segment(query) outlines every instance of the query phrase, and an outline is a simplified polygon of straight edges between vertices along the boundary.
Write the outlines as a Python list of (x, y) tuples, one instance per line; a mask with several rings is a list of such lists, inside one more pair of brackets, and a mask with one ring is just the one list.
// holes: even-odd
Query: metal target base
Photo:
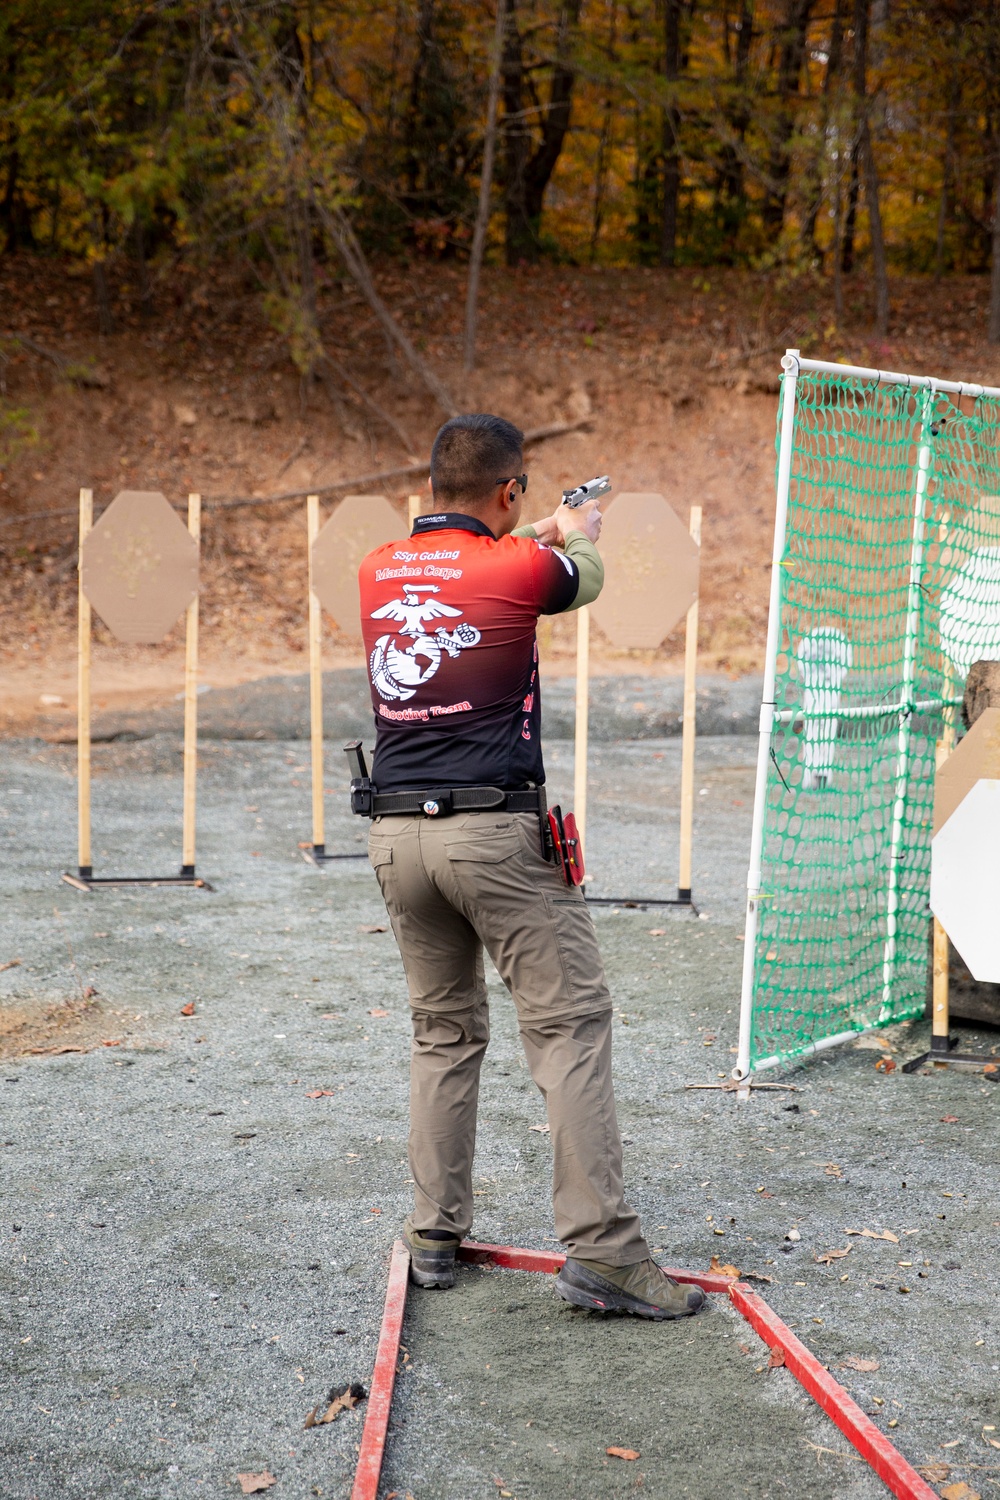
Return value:
[[(667, 1273), (678, 1282), (695, 1285), (707, 1293), (725, 1295), (770, 1349), (782, 1352), (785, 1367), (828, 1416), (898, 1500), (937, 1500), (937, 1493), (889, 1441), (820, 1362), (749, 1285), (714, 1272), (694, 1272), (672, 1269)], [(396, 1240), (392, 1251), (384, 1310), (351, 1500), (377, 1500), (409, 1281), (409, 1253), (403, 1240)], [(467, 1241), (460, 1246), (457, 1258), (473, 1265), (557, 1274), (566, 1259), (563, 1254)]]
[(63, 872), (61, 880), (76, 889), (86, 892), (105, 886), (147, 885), (152, 886), (171, 885), (211, 891), (215, 889), (207, 880), (196, 875), (194, 866), (185, 866), (177, 876), (93, 876), (92, 867), (78, 867), (77, 873)]
[(984, 1074), (989, 1079), (1000, 1082), (1000, 1058), (991, 1055), (965, 1053), (955, 1050), (959, 1044), (959, 1038), (951, 1035), (945, 1036), (933, 1036), (930, 1050), (903, 1064), (901, 1071), (910, 1074), (915, 1073), (927, 1063), (939, 1066), (957, 1063), (995, 1070)]
[(615, 906), (641, 910), (650, 907), (675, 907), (686, 908), (697, 916), (698, 910), (693, 901), (691, 890), (685, 891), (679, 889), (676, 898), (659, 898), (636, 896), (619, 897), (593, 896), (584, 892), (587, 903), (591, 905)]
[(314, 844), (299, 850), (306, 862), (321, 868), (323, 864), (327, 862), (368, 858), (367, 851), (362, 851), (343, 853), (326, 853), (326, 846)]

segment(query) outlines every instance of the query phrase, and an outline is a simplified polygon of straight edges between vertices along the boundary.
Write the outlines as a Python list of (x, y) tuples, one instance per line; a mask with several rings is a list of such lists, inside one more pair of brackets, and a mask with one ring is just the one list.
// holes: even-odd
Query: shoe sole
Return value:
[(700, 1309), (692, 1307), (678, 1313), (619, 1294), (607, 1293), (600, 1297), (583, 1289), (556, 1279), (555, 1289), (558, 1296), (571, 1304), (591, 1311), (632, 1315), (654, 1321), (671, 1321), (693, 1316)]
[(434, 1288), (443, 1289), (452, 1289), (455, 1284), (455, 1275), (454, 1270), (432, 1272), (419, 1270), (414, 1266), (411, 1259), (410, 1274), (411, 1281), (419, 1287), (426, 1289)]

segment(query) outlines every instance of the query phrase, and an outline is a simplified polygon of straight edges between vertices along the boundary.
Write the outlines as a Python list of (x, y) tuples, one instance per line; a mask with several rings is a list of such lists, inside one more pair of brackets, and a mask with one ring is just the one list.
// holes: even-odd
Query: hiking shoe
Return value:
[(651, 1259), (627, 1266), (617, 1267), (594, 1261), (567, 1258), (556, 1280), (555, 1288), (558, 1295), (576, 1306), (599, 1311), (627, 1313), (654, 1320), (678, 1319), (696, 1313), (704, 1303), (704, 1293), (697, 1287), (678, 1284)]
[(458, 1237), (446, 1239), (433, 1239), (413, 1229), (408, 1219), (404, 1226), (404, 1239), (410, 1253), (410, 1279), (415, 1285), (425, 1288), (451, 1289), (455, 1283), (455, 1261), (460, 1242)]

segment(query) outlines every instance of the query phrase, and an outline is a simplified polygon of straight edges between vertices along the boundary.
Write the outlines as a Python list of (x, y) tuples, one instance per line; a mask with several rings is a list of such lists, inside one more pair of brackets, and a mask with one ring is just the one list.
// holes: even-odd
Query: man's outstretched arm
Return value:
[(600, 594), (604, 581), (604, 566), (595, 544), (599, 536), (603, 519), (596, 500), (579, 507), (560, 506), (554, 514), (534, 524), (520, 527), (512, 535), (532, 538), (546, 545), (560, 547), (576, 566), (578, 577), (577, 593), (563, 612), (570, 612), (593, 602)]

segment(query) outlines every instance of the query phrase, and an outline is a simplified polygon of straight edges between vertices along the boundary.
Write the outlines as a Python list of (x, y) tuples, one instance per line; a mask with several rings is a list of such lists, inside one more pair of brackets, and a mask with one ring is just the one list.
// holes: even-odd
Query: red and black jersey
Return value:
[(361, 617), (377, 729), (372, 781), (380, 792), (480, 784), (511, 789), (544, 782), (540, 738), (540, 707), (536, 626), (539, 615), (557, 613), (571, 605), (578, 591), (578, 568), (562, 552), (513, 534), (497, 539), (484, 523), (462, 513), (418, 517), (409, 540), (386, 544), (366, 556), (359, 570)]

